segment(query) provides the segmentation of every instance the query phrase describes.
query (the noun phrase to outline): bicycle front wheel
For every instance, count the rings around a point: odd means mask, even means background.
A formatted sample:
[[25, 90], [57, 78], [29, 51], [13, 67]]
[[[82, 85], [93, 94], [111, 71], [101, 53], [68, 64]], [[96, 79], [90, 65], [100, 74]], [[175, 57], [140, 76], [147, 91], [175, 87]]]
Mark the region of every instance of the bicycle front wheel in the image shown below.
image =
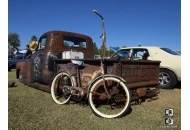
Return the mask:
[[130, 91], [123, 81], [120, 80], [120, 79], [113, 77], [105, 77], [105, 85], [108, 92], [110, 96], [108, 96], [105, 90], [104, 85], [103, 78], [99, 79], [91, 86], [88, 99], [89, 101], [90, 106], [94, 114], [101, 117], [106, 118], [116, 118], [121, 117], [126, 114], [128, 110], [130, 107], [130, 99], [131, 101]]

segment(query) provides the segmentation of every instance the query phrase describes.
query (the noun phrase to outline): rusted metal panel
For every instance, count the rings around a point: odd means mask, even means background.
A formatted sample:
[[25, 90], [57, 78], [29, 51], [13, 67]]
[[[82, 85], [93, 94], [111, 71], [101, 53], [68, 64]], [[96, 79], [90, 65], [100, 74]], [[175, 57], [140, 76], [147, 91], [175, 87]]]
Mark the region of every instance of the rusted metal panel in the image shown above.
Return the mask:
[[25, 66], [24, 64], [23, 75], [23, 80], [26, 84], [34, 82], [34, 78], [33, 80], [31, 71], [32, 65], [30, 61], [26, 61]]
[[31, 66], [32, 66], [30, 61], [26, 61], [24, 62], [23, 60], [22, 62], [18, 62], [16, 66], [16, 75], [18, 79], [19, 77], [19, 73], [21, 73], [23, 77], [23, 83], [25, 83], [25, 84], [34, 82], [34, 81], [31, 74]]
[[16, 77], [19, 78], [19, 73], [23, 73], [23, 70], [25, 62], [23, 61], [19, 61], [21, 62], [17, 62], [16, 65]]
[[152, 87], [150, 86], [158, 87], [158, 83], [159, 85], [158, 81], [154, 80], [148, 80], [146, 81], [141, 81], [137, 82], [127, 83], [125, 84], [130, 88], [146, 87], [144, 86], [148, 87]]
[[49, 85], [46, 85], [38, 83], [28, 83], [28, 86], [30, 86], [39, 90], [41, 90], [45, 92], [51, 93], [51, 89]]
[[142, 96], [146, 96], [146, 92], [147, 88], [143, 87], [144, 88], [137, 88], [137, 91], [138, 95], [142, 97]]
[[[100, 69], [100, 66], [96, 65], [92, 65], [84, 63], [83, 65], [78, 67], [79, 74], [80, 74], [78, 78], [80, 79], [81, 85], [82, 88], [86, 90], [83, 91], [87, 92], [88, 88], [89, 81], [92, 80], [92, 76], [94, 72]], [[62, 72], [63, 71], [75, 76], [77, 75], [77, 70], [76, 68], [77, 66], [70, 62], [71, 63], [65, 63], [67, 64], [62, 63], [60, 68], [59, 68], [58, 72]], [[67, 62], [67, 60], [64, 61]], [[59, 65], [60, 64], [56, 65], [59, 66]]]
[[[156, 86], [158, 85], [158, 81], [159, 67], [158, 68], [159, 62], [156, 62], [151, 64], [149, 63], [148, 65], [136, 64], [139, 62], [136, 62], [130, 61], [130, 64], [124, 63], [126, 64], [122, 64], [122, 62], [118, 62], [117, 60], [112, 60], [111, 63], [112, 63], [111, 65], [108, 59], [104, 64], [105, 65], [105, 69], [107, 74], [113, 74], [119, 76], [120, 76], [126, 81], [126, 85], [130, 88], [134, 88], [147, 86]], [[99, 69], [100, 64], [100, 60], [80, 59], [83, 60], [84, 64], [80, 69], [80, 73], [83, 78], [82, 77], [81, 82], [90, 78], [84, 78], [83, 74], [90, 75], [91, 75], [96, 71]], [[64, 71], [71, 74], [74, 73], [72, 66], [73, 65], [72, 63], [66, 64], [64, 63], [67, 63], [71, 60], [57, 60], [55, 61], [59, 64], [56, 66], [60, 66], [59, 72], [62, 71]]]
[[153, 65], [122, 65], [122, 75], [121, 77], [125, 79], [127, 83], [134, 82], [144, 81], [153, 80], [157, 80], [158, 76], [157, 70], [157, 66]]

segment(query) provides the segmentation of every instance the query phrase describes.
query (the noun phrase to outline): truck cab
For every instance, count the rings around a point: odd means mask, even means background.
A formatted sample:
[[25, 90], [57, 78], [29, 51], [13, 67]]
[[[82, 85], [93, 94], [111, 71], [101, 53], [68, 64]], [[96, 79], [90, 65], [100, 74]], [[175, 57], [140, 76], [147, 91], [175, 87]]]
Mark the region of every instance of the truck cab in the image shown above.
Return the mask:
[[[88, 36], [82, 34], [70, 32], [62, 31], [51, 31], [43, 34], [39, 39], [37, 47], [36, 47], [35, 51], [29, 60], [25, 61], [18, 62], [16, 66], [16, 75], [19, 80], [26, 84], [34, 82], [38, 82], [44, 84], [50, 84], [55, 72], [54, 71], [54, 59], [61, 59], [66, 57], [63, 57], [63, 53], [68, 51], [77, 52], [81, 52], [85, 54], [83, 58], [92, 58], [94, 57], [93, 48], [93, 43], [92, 39]], [[77, 55], [73, 58], [79, 58]]]

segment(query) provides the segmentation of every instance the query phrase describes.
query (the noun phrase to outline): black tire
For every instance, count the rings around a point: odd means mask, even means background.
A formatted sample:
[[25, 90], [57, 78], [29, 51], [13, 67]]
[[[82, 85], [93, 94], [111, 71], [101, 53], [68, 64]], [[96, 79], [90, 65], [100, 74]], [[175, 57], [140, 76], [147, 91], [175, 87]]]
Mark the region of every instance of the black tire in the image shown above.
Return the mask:
[[160, 69], [159, 79], [160, 87], [160, 88], [165, 89], [173, 89], [177, 83], [177, 80], [175, 75], [172, 71], [165, 69]]
[[[122, 81], [119, 79], [112, 77], [105, 77], [106, 87], [107, 88], [109, 93], [112, 92], [114, 92], [111, 94], [111, 98], [109, 98], [106, 96], [104, 87], [102, 86], [103, 80], [103, 78], [99, 79], [91, 86], [89, 95], [88, 99], [90, 106], [90, 107], [94, 114], [100, 117], [107, 118], [118, 118], [124, 116], [128, 111], [130, 107], [131, 97], [130, 91], [123, 81]], [[121, 99], [120, 100], [122, 101], [115, 101], [117, 100]], [[120, 106], [124, 105], [123, 106], [123, 107]], [[109, 82], [109, 86], [108, 84]], [[120, 99], [119, 97], [120, 95]], [[124, 99], [125, 98], [127, 99]]]

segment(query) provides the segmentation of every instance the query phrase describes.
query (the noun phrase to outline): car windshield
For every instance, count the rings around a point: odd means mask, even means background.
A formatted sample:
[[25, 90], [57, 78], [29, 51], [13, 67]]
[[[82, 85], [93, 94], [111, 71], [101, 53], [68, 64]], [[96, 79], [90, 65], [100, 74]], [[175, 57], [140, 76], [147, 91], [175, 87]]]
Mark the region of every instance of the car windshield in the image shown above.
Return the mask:
[[180, 54], [168, 48], [159, 48], [162, 50], [170, 54], [175, 55], [180, 55]]
[[119, 51], [115, 53], [112, 57], [128, 57], [129, 55], [129, 50], [119, 50]]

